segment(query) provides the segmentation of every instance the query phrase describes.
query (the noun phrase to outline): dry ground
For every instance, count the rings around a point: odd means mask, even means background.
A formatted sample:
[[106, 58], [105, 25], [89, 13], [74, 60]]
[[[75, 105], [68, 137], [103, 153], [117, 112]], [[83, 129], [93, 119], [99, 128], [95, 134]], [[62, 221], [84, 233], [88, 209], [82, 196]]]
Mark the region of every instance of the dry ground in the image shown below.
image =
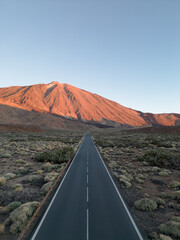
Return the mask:
[[[180, 135], [176, 134], [155, 134], [122, 132], [115, 130], [103, 130], [93, 132], [93, 136], [98, 147], [123, 196], [141, 229], [142, 229], [147, 239], [161, 239], [165, 240], [172, 239], [180, 239], [180, 185]], [[166, 238], [166, 236], [172, 237], [170, 238]]]
[[[97, 131], [93, 131], [92, 134], [121, 192], [136, 220], [138, 224], [143, 231], [147, 239], [161, 240], [180, 239], [180, 220], [179, 216], [180, 206], [180, 171], [180, 137], [178, 134], [164, 133], [133, 133], [107, 129]], [[26, 206], [26, 215], [28, 220], [35, 206], [42, 201], [48, 189], [48, 185], [55, 181], [57, 174], [61, 173], [63, 167], [65, 163], [50, 163], [40, 162], [35, 159], [38, 153], [45, 152], [52, 152], [57, 149], [68, 147], [76, 148], [84, 133], [79, 131], [73, 132], [65, 130], [60, 132], [50, 131], [35, 133], [11, 133], [1, 132], [0, 137], [0, 234], [0, 239], [5, 240], [16, 240], [20, 230], [17, 225], [13, 225], [13, 212], [22, 207], [26, 203], [31, 205]], [[19, 220], [15, 215], [17, 224]], [[167, 239], [164, 235], [171, 237]], [[18, 209], [19, 204], [22, 204]]]
[[[28, 221], [35, 209], [33, 209], [33, 202], [38, 202], [37, 205], [43, 200], [50, 186], [61, 172], [66, 163], [53, 163], [39, 162], [34, 158], [39, 153], [48, 151], [50, 152], [67, 147], [73, 148], [75, 150], [85, 132], [78, 131], [58, 131], [45, 131], [47, 132], [35, 133], [13, 133], [1, 132], [0, 137], [0, 239], [5, 240], [16, 240], [21, 230], [18, 225], [13, 225], [13, 219], [12, 213], [16, 210], [19, 205], [27, 203], [31, 203], [30, 207], [28, 204], [28, 211], [25, 213]], [[15, 219], [14, 221], [21, 221], [21, 219]], [[18, 224], [23, 225], [23, 221]], [[24, 219], [24, 215], [22, 215], [22, 219]], [[12, 221], [8, 221], [10, 217]]]

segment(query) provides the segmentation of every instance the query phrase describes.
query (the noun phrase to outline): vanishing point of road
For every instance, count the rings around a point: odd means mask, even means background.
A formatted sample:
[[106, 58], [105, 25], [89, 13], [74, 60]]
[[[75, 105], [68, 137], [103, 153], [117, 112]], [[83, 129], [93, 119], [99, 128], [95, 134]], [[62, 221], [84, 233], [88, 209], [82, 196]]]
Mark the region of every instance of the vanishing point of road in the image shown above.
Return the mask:
[[85, 137], [78, 151], [57, 190], [50, 204], [33, 234], [30, 239], [33, 240], [144, 240], [127, 207], [123, 200], [102, 159], [89, 133]]

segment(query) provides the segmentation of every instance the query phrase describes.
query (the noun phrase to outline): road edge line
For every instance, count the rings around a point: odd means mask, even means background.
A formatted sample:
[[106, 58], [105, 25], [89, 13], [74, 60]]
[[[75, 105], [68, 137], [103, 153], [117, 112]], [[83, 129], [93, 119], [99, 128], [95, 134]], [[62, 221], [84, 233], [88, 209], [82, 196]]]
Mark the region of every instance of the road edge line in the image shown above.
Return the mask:
[[80, 150], [84, 142], [85, 138], [85, 135], [84, 138], [79, 147], [79, 148], [76, 153], [71, 163], [64, 176], [60, 184], [53, 197], [50, 203], [43, 216], [34, 233], [31, 239], [31, 240], [35, 240], [35, 239], [40, 228], [43, 223], [43, 222], [47, 215], [49, 211], [49, 210], [51, 207], [62, 185], [70, 169], [76, 158], [76, 157]]
[[130, 212], [129, 211], [128, 206], [127, 208], [126, 204], [123, 199], [113, 179], [109, 172], [109, 170], [108, 170], [106, 165], [98, 149], [93, 140], [92, 138], [92, 141], [100, 158], [110, 178], [116, 190], [119, 197], [122, 202], [125, 209], [134, 227], [138, 236], [141, 239], [139, 240], [144, 240], [134, 220]]

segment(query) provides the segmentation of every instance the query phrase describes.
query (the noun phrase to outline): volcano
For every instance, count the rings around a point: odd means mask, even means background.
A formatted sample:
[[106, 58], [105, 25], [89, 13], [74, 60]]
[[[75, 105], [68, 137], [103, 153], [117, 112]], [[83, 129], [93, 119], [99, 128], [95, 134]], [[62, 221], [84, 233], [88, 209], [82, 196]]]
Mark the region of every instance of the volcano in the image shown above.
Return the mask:
[[28, 86], [16, 86], [4, 88], [0, 88], [0, 102], [1, 106], [5, 105], [15, 109], [19, 109], [31, 112], [44, 113], [62, 117], [69, 119], [76, 120], [80, 122], [85, 122], [98, 123], [111, 126], [134, 126], [138, 127], [143, 126], [153, 126], [157, 125], [168, 126], [175, 126], [180, 125], [180, 114], [171, 113], [167, 114], [161, 114], [145, 113], [125, 107], [115, 102], [95, 94], [64, 83], [52, 82], [49, 84], [40, 84]]

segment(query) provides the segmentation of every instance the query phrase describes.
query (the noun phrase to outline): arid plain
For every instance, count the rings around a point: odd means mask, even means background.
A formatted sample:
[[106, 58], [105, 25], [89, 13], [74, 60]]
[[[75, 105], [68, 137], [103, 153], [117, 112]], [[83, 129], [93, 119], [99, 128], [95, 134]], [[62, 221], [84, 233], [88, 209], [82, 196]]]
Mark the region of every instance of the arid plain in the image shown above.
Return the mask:
[[[138, 132], [134, 133], [130, 130], [126, 131], [122, 131], [115, 129], [109, 129], [93, 130], [91, 133], [95, 142], [99, 149], [107, 166], [130, 209], [138, 225], [143, 231], [147, 239], [178, 239], [180, 236], [179, 228], [180, 194], [180, 139], [179, 134], [170, 133], [166, 133], [166, 128], [162, 129], [156, 128], [150, 133], [144, 133]], [[1, 163], [0, 174], [0, 192], [1, 196], [0, 219], [0, 225], [1, 239], [8, 240], [18, 238], [33, 214], [47, 194], [53, 184], [64, 168], [66, 164], [73, 156], [77, 149], [82, 138], [85, 134], [85, 131], [46, 131], [40, 132], [1, 132], [0, 143], [0, 159]]]

